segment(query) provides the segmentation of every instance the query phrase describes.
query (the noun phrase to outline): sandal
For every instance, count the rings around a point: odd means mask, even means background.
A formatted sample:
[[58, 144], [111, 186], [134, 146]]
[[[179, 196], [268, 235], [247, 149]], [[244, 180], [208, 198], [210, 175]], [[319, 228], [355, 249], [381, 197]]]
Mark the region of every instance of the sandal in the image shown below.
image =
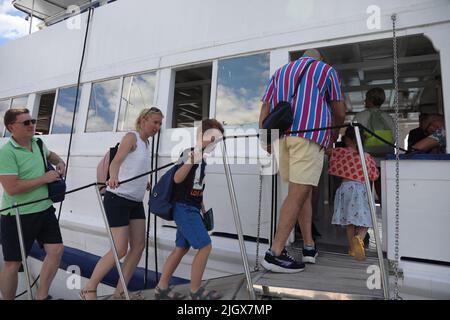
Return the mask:
[[215, 290], [207, 291], [204, 287], [200, 287], [195, 293], [191, 291], [190, 294], [191, 300], [218, 300], [223, 296], [219, 292]]
[[360, 261], [365, 259], [365, 255], [364, 244], [363, 240], [357, 235], [353, 237], [353, 243], [355, 258]]
[[155, 299], [160, 300], [181, 300], [185, 298], [185, 295], [175, 291], [172, 291], [173, 287], [174, 286], [170, 286], [166, 289], [162, 289], [157, 286], [155, 288]]
[[[96, 289], [83, 289], [79, 292], [79, 296], [81, 300], [96, 300], [97, 298], [96, 292], [97, 293]], [[89, 294], [90, 293], [95, 293], [95, 299], [87, 299], [87, 294]]]
[[[146, 300], [146, 298], [140, 291], [135, 293], [129, 292], [130, 301], [131, 300]], [[126, 300], [125, 292], [121, 292], [119, 296], [117, 296], [113, 295], [112, 298], [114, 300]]]

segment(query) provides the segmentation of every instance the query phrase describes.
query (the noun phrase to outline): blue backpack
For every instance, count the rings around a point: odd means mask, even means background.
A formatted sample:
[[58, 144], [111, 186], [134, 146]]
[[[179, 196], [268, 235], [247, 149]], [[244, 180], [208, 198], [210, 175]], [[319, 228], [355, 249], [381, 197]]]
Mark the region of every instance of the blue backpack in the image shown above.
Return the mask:
[[161, 177], [154, 187], [150, 195], [148, 203], [149, 207], [149, 212], [154, 214], [159, 217], [165, 220], [173, 221], [173, 203], [171, 203], [172, 193], [174, 181], [174, 176], [180, 165], [176, 164], [171, 168], [163, 175]]

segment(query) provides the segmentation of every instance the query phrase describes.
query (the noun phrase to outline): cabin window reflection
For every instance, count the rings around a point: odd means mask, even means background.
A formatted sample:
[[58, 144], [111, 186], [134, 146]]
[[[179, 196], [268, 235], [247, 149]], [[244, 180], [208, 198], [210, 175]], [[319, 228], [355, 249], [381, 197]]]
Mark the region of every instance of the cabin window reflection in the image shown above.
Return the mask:
[[[20, 96], [22, 97], [17, 97], [12, 99], [10, 108], [27, 108], [27, 106], [28, 96]], [[7, 137], [11, 137], [11, 135], [9, 131], [7, 130], [5, 130], [4, 136]]]
[[36, 134], [48, 134], [50, 129], [51, 121], [53, 113], [54, 104], [55, 100], [56, 92], [48, 92], [50, 93], [41, 94], [40, 97], [36, 127]]
[[[77, 88], [76, 85], [72, 87], [59, 89], [57, 100], [56, 107], [52, 129], [52, 134], [64, 134], [71, 133], [73, 114], [75, 106], [75, 100]], [[78, 111], [80, 100], [81, 90], [79, 90], [78, 95], [77, 106], [76, 110]], [[74, 130], [75, 133], [75, 127]]]
[[5, 113], [9, 108], [11, 101], [10, 99], [5, 99], [7, 100], [0, 100], [0, 137], [3, 137], [3, 135], [5, 128], [3, 120]]
[[96, 83], [92, 83], [92, 87], [89, 105], [87, 123], [85, 132], [98, 132], [113, 131], [115, 119], [115, 115], [118, 108], [119, 100], [119, 94], [120, 79], [115, 79]]
[[258, 122], [261, 103], [260, 100], [270, 76], [269, 53], [264, 53], [249, 56], [220, 60], [219, 59], [218, 66], [217, 95], [216, 102], [216, 118], [223, 122], [224, 125], [240, 125], [257, 124]]
[[142, 109], [151, 107], [153, 105], [156, 79], [156, 72], [125, 77], [124, 80], [120, 105], [119, 119], [117, 131], [128, 131], [134, 129], [135, 121]]

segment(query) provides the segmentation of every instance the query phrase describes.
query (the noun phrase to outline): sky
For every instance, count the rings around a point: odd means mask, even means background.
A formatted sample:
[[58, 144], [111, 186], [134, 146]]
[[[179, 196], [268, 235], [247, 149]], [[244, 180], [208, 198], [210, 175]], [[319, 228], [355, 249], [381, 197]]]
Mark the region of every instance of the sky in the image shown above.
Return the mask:
[[[11, 0], [0, 0], [0, 45], [4, 44], [15, 39], [28, 35], [29, 31], [29, 21], [26, 21], [25, 18], [26, 14], [14, 8]], [[33, 27], [32, 32], [36, 31], [37, 29], [36, 25], [41, 21], [35, 18], [33, 20]]]

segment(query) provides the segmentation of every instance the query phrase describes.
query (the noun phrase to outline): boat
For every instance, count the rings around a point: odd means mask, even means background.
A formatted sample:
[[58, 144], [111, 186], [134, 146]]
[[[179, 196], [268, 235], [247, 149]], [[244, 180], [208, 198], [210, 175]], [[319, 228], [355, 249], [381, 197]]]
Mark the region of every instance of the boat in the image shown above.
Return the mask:
[[[345, 122], [350, 123], [356, 113], [364, 110], [364, 93], [374, 87], [384, 88], [387, 98], [382, 109], [395, 115], [399, 128], [398, 146], [405, 148], [408, 132], [418, 126], [418, 112], [443, 114], [448, 128], [450, 124], [450, 48], [448, 38], [450, 27], [450, 4], [448, 0], [412, 0], [348, 1], [279, 0], [215, 1], [152, 0], [110, 1], [14, 0], [13, 5], [35, 19], [41, 19], [39, 31], [0, 46], [0, 119], [8, 108], [27, 107], [37, 121], [36, 132], [49, 147], [68, 161], [67, 185], [68, 191], [96, 182], [96, 166], [110, 147], [115, 145], [132, 126], [136, 115], [143, 107], [158, 106], [165, 116], [159, 137], [153, 141], [152, 159], [156, 168], [169, 163], [194, 142], [194, 122], [206, 117], [216, 118], [224, 124], [227, 136], [245, 137], [227, 140], [229, 167], [223, 165], [223, 153], [212, 156], [207, 171], [205, 205], [214, 209], [215, 228], [212, 232], [213, 249], [204, 276], [210, 282], [220, 278], [221, 285], [241, 283], [251, 279], [258, 296], [306, 299], [385, 299], [399, 296], [405, 299], [450, 299], [450, 234], [447, 229], [450, 224], [450, 163], [448, 155], [392, 158], [381, 162], [382, 202], [375, 207], [380, 227], [371, 235], [367, 263], [359, 264], [346, 256], [345, 230], [331, 224], [333, 195], [332, 180], [324, 174], [319, 189], [314, 218], [320, 252], [317, 264], [298, 276], [275, 276], [256, 268], [271, 242], [282, 201], [287, 193], [287, 187], [273, 170], [273, 159], [260, 148], [256, 136], [261, 97], [272, 73], [288, 61], [300, 57], [306, 49], [317, 48], [339, 74], [348, 110]], [[95, 187], [90, 187], [69, 195], [63, 203], [57, 205], [65, 249], [60, 268], [51, 288], [53, 297], [75, 300], [97, 261], [111, 246]], [[149, 214], [149, 245], [129, 286], [131, 291], [153, 288], [163, 264], [174, 245], [176, 225]], [[180, 286], [188, 282], [193, 252], [185, 256], [172, 282]], [[43, 255], [36, 245], [27, 259], [31, 282], [38, 276]], [[110, 296], [118, 278], [117, 269], [105, 278], [98, 290], [99, 296]], [[289, 248], [295, 256], [301, 247], [301, 234], [296, 228], [289, 238]], [[384, 266], [385, 280], [371, 288], [367, 283]], [[0, 146], [9, 141], [8, 132], [0, 122]], [[21, 272], [18, 293], [26, 292], [26, 279]], [[351, 275], [356, 277], [346, 282], [342, 280]], [[396, 178], [396, 164], [401, 174]], [[399, 199], [394, 196], [399, 185]]]

